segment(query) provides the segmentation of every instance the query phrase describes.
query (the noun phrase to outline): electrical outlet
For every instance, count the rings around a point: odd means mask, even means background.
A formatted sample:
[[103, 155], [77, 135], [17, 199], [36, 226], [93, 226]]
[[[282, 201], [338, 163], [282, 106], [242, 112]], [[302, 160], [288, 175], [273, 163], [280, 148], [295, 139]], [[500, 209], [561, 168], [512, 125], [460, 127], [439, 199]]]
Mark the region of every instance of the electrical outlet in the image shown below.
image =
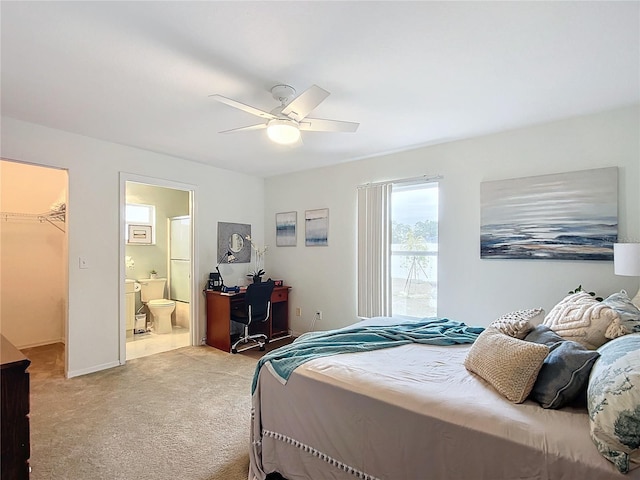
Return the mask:
[[295, 311], [295, 315], [298, 317], [300, 317], [302, 315], [302, 311], [300, 307], [297, 307]]
[[316, 320], [322, 320], [322, 311], [319, 310], [315, 312], [315, 316]]

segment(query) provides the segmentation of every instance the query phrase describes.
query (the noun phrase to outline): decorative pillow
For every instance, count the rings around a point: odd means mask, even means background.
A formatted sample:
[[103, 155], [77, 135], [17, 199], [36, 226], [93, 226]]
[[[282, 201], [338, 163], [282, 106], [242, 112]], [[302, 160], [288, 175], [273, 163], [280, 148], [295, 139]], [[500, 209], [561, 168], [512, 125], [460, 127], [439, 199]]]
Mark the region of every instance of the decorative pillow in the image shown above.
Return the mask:
[[501, 394], [514, 403], [522, 403], [530, 393], [543, 362], [549, 351], [549, 347], [529, 342], [508, 336], [493, 327], [489, 327], [480, 334], [471, 347], [464, 362], [465, 367], [488, 382]]
[[590, 376], [587, 393], [591, 438], [602, 455], [614, 464], [620, 472], [625, 473], [640, 466], [640, 334], [631, 334], [613, 340], [599, 348], [600, 357], [595, 363]]
[[535, 309], [519, 310], [503, 315], [491, 323], [489, 327], [494, 327], [503, 333], [512, 337], [520, 339], [524, 339], [531, 330], [544, 319], [544, 310], [540, 308]]
[[577, 342], [564, 339], [544, 325], [539, 325], [526, 336], [524, 340], [548, 346], [550, 350], [539, 372], [530, 396], [544, 408], [558, 409], [567, 405], [580, 395], [586, 392], [590, 372], [599, 355], [597, 351], [589, 350]]
[[618, 314], [618, 318], [612, 322], [605, 333], [606, 338], [614, 338], [631, 333], [640, 332], [640, 309], [633, 304], [626, 291], [622, 290], [621, 292], [613, 294], [606, 298], [602, 303], [610, 307]]
[[589, 294], [581, 291], [567, 296], [556, 305], [546, 316], [543, 323], [563, 338], [575, 341], [592, 350], [596, 349], [608, 341], [605, 335], [607, 329], [618, 316], [615, 310], [605, 304], [596, 300]]

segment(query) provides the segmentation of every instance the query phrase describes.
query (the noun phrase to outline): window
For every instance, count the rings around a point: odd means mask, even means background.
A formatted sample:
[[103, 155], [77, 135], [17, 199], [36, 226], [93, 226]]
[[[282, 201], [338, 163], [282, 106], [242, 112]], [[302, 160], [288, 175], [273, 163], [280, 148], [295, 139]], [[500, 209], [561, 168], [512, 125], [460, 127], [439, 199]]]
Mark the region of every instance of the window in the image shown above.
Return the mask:
[[401, 315], [415, 317], [436, 316], [437, 310], [438, 203], [438, 183], [431, 180], [412, 180], [394, 183], [390, 182], [362, 185], [358, 189], [358, 316], [366, 318], [378, 316]]
[[151, 241], [146, 243], [155, 244], [155, 205], [133, 204], [126, 204], [125, 209], [125, 242], [130, 243], [129, 235], [130, 225], [143, 226], [150, 227], [151, 235]]
[[421, 183], [410, 185], [393, 185], [391, 196], [391, 229], [390, 262], [392, 314], [416, 317], [437, 316], [437, 271], [438, 249], [438, 183]]

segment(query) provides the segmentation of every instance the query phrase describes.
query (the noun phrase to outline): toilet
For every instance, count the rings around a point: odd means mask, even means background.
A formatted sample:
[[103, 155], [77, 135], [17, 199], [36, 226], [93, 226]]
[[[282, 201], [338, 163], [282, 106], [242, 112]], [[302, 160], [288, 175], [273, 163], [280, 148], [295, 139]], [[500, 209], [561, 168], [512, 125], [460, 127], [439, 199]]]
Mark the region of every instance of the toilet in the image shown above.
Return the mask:
[[148, 308], [153, 317], [155, 333], [159, 334], [172, 333], [172, 328], [171, 316], [175, 308], [175, 301], [164, 298], [164, 294], [166, 282], [166, 278], [156, 278], [154, 279], [149, 278], [137, 280], [141, 286], [141, 300]]

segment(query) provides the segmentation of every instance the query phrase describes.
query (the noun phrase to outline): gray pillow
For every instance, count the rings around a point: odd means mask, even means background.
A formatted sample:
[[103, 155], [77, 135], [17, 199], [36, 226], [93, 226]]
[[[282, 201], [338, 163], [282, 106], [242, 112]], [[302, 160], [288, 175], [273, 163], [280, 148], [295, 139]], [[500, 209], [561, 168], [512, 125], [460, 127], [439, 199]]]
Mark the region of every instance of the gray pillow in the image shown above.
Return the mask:
[[609, 327], [617, 330], [616, 334], [607, 336], [615, 338], [627, 334], [640, 332], [640, 310], [633, 304], [626, 291], [622, 291], [611, 295], [601, 302], [617, 312], [620, 318], [613, 322], [618, 327]]
[[544, 361], [530, 395], [536, 401], [544, 408], [558, 409], [564, 407], [586, 391], [590, 373], [594, 363], [599, 356], [598, 352], [587, 349], [579, 343], [562, 338], [545, 325], [539, 325], [526, 336], [524, 340], [548, 346], [551, 350]]

